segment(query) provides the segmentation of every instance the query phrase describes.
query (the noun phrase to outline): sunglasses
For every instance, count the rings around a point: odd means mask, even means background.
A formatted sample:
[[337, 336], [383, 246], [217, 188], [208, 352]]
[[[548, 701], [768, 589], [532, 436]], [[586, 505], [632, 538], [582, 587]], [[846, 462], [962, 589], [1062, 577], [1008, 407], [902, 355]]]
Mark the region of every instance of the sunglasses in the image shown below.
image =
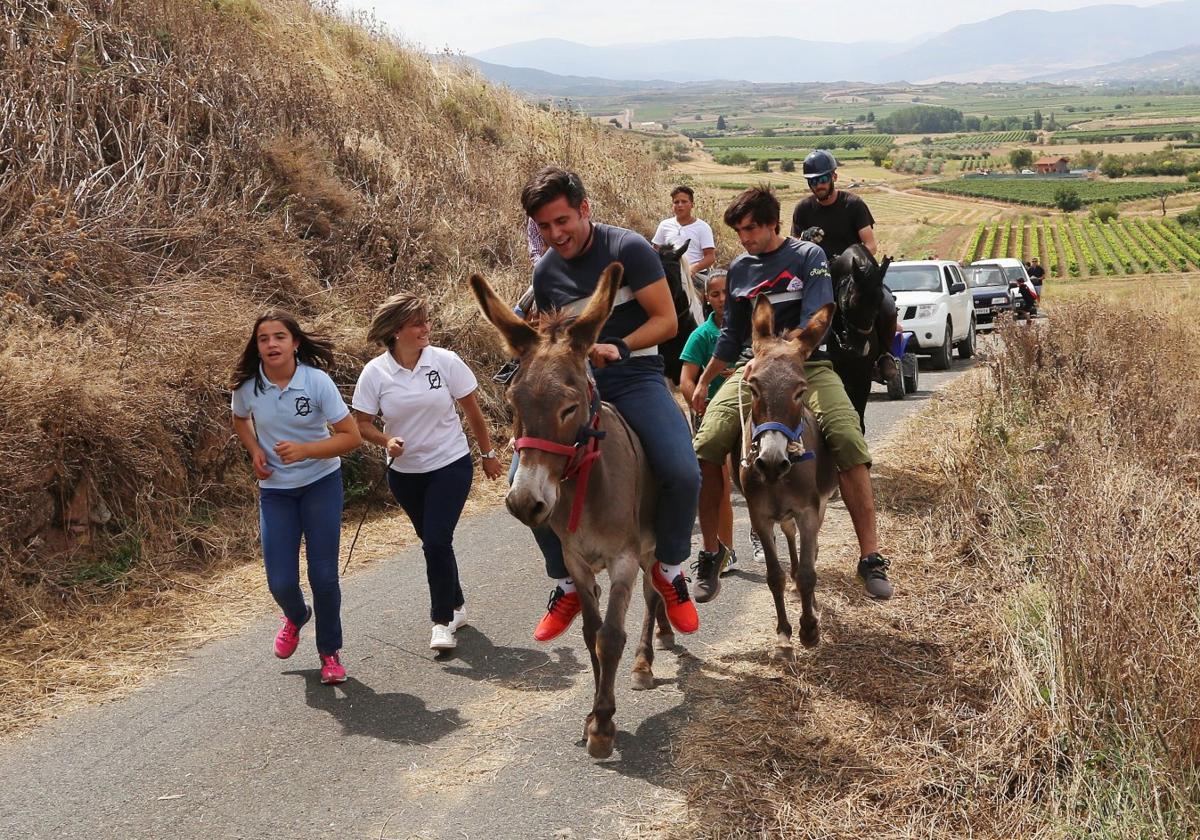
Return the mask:
[[810, 187], [830, 183], [832, 180], [832, 174], [828, 173], [822, 175], [806, 178]]

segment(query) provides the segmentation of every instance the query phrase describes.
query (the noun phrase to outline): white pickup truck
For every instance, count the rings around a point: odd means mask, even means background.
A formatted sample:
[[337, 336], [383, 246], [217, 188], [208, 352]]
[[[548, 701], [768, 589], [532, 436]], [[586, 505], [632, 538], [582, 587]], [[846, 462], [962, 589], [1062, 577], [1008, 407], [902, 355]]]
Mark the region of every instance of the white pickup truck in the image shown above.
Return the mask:
[[957, 347], [961, 359], [970, 358], [975, 353], [976, 327], [972, 296], [968, 291], [959, 263], [947, 260], [894, 261], [887, 270], [885, 282], [895, 296], [902, 329], [908, 337], [907, 351], [931, 355], [934, 369], [945, 370], [950, 368], [952, 348]]

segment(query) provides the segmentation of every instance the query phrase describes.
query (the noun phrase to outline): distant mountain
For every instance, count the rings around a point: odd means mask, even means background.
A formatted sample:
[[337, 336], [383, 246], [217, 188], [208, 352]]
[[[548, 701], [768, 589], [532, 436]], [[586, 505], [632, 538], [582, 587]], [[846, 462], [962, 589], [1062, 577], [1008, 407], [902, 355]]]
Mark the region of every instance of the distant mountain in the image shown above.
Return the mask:
[[1179, 0], [1153, 6], [1099, 5], [1061, 12], [1021, 11], [1008, 13], [977, 23], [958, 26], [913, 48], [889, 58], [885, 64], [869, 68], [876, 78], [888, 77], [916, 82], [945, 81], [1014, 81], [1036, 75], [1132, 59], [1153, 50], [1172, 50], [1195, 43], [1200, 32], [1200, 0]]
[[527, 67], [515, 67], [485, 62], [469, 56], [448, 56], [440, 54], [431, 56], [432, 60], [465, 64], [477, 70], [486, 78], [493, 82], [505, 85], [519, 91], [537, 96], [609, 96], [637, 92], [652, 92], [658, 90], [669, 90], [681, 87], [680, 83], [662, 80], [618, 80], [597, 77], [562, 75]]
[[916, 43], [861, 42], [850, 45], [773, 36], [701, 39], [627, 44], [597, 47], [552, 38], [515, 43], [477, 53], [474, 58], [493, 64], [540, 70], [559, 75], [617, 80], [660, 79], [673, 82], [732, 79], [754, 82], [816, 82], [846, 80], [867, 82], [1014, 81], [1134, 59], [1151, 51], [1169, 51], [1191, 46], [1200, 38], [1200, 0], [1176, 0], [1153, 6], [1099, 5], [1061, 12], [1019, 11], [956, 27]]
[[656, 79], [683, 82], [735, 79], [754, 82], [785, 82], [809, 80], [860, 79], [859, 69], [864, 63], [879, 61], [906, 48], [907, 44], [864, 42], [853, 45], [766, 36], [730, 38], [698, 39], [594, 47], [560, 39], [541, 39], [506, 45], [474, 54], [474, 58], [491, 63], [517, 67], [535, 68], [566, 76], [600, 77], [619, 80]]
[[1095, 84], [1107, 82], [1200, 81], [1200, 43], [1182, 48], [1156, 52], [1123, 61], [1104, 64], [1071, 71], [1054, 73], [1028, 80], [1069, 84]]

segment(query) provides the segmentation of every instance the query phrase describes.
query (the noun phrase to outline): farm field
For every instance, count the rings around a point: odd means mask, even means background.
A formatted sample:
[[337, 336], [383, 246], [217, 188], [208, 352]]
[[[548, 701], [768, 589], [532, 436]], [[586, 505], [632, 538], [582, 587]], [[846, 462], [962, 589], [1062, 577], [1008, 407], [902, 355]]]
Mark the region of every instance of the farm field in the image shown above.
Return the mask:
[[1200, 270], [1200, 231], [1185, 228], [1172, 219], [1145, 217], [1119, 218], [1103, 223], [1075, 215], [1050, 218], [1031, 217], [1007, 218], [978, 223], [960, 254], [963, 262], [996, 257], [1039, 258], [1053, 277], [1088, 277], [1134, 275], [1152, 273], [1184, 273]]
[[1029, 205], [1052, 207], [1055, 203], [1055, 193], [1066, 186], [1075, 190], [1084, 204], [1100, 202], [1116, 202], [1186, 192], [1200, 189], [1200, 184], [1178, 182], [1121, 180], [1117, 181], [1092, 181], [1084, 179], [1020, 179], [1016, 178], [982, 179], [960, 179], [922, 184], [922, 189], [950, 194]]

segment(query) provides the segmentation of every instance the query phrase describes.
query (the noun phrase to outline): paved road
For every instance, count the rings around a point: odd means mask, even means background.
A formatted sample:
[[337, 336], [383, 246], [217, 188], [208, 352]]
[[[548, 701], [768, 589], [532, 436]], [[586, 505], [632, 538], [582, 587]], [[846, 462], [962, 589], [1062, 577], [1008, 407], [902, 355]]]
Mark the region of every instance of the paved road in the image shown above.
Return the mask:
[[[419, 550], [413, 549], [353, 576], [343, 584], [349, 682], [336, 689], [320, 685], [309, 631], [294, 659], [281, 663], [269, 654], [277, 620], [266, 616], [235, 637], [213, 643], [191, 654], [178, 672], [129, 698], [76, 714], [0, 747], [0, 838], [354, 838], [613, 838], [632, 831], [629, 820], [678, 808], [682, 786], [671, 771], [670, 751], [689, 714], [679, 677], [696, 667], [765, 578], [749, 559], [744, 508], [736, 508], [743, 571], [728, 578], [719, 600], [702, 608], [702, 629], [675, 652], [659, 652], [656, 690], [636, 693], [618, 679], [618, 752], [611, 761], [593, 762], [581, 746], [582, 723], [591, 698], [590, 667], [578, 629], [548, 646], [537, 646], [529, 637], [548, 591], [530, 534], [502, 510], [463, 521], [456, 540], [473, 627], [462, 629], [456, 655], [437, 661], [428, 649], [427, 592]], [[868, 437], [877, 442], [939, 387], [969, 367], [957, 360], [951, 373], [935, 374], [922, 365], [921, 392], [899, 403], [877, 394], [868, 411]], [[636, 598], [628, 619], [631, 632], [639, 625], [641, 610]]]

